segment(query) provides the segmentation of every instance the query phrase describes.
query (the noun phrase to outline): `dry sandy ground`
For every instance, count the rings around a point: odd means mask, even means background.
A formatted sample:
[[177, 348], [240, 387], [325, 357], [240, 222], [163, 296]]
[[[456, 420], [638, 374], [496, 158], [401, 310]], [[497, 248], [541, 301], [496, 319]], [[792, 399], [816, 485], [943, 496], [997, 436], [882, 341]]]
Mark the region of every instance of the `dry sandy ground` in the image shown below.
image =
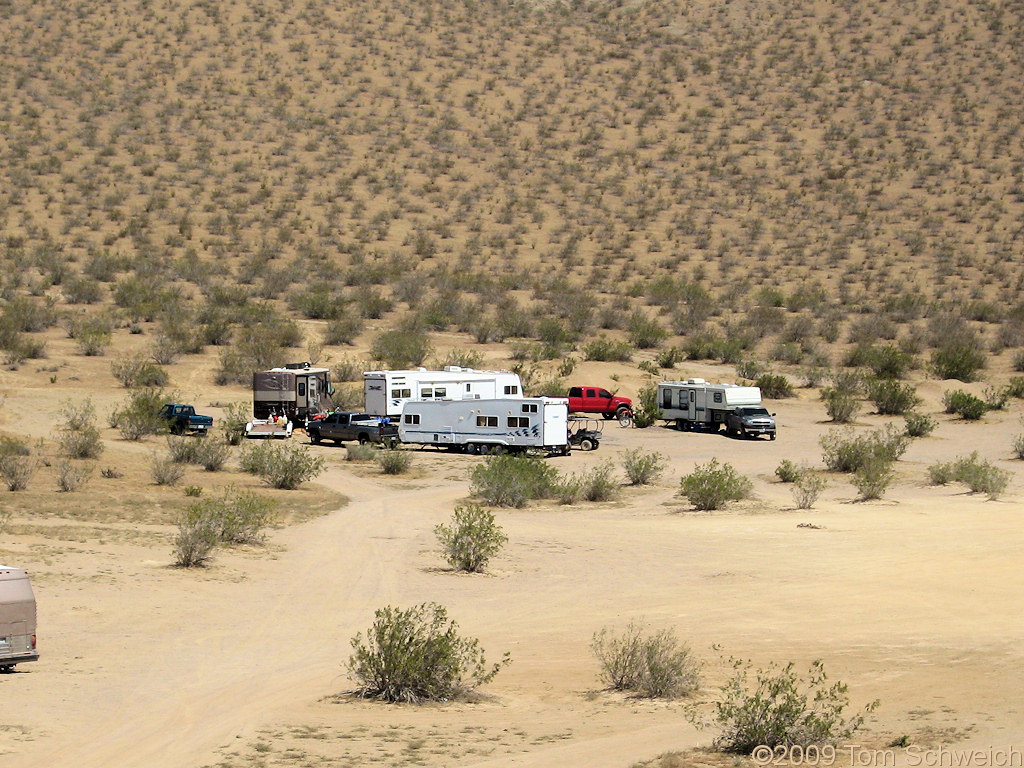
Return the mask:
[[[609, 424], [600, 451], [552, 460], [562, 471], [577, 471], [637, 446], [667, 454], [671, 468], [654, 488], [625, 490], [617, 503], [568, 507], [549, 505], [497, 512], [510, 542], [486, 576], [456, 575], [444, 569], [431, 531], [467, 493], [472, 457], [417, 451], [412, 477], [388, 478], [337, 462], [317, 482], [350, 496], [351, 504], [307, 523], [275, 531], [266, 550], [224, 551], [208, 570], [173, 570], [165, 541], [91, 540], [61, 545], [26, 537], [5, 544], [5, 555], [32, 571], [39, 607], [41, 661], [0, 679], [4, 708], [0, 761], [6, 768], [320, 765], [627, 766], [663, 752], [709, 745], [715, 731], [695, 729], [685, 717], [687, 704], [639, 701], [601, 692], [589, 641], [595, 630], [643, 616], [653, 627], [674, 627], [706, 661], [704, 701], [710, 701], [728, 671], [723, 655], [804, 666], [820, 656], [833, 677], [845, 680], [858, 707], [877, 697], [882, 703], [857, 742], [879, 748], [904, 733], [916, 745], [1024, 746], [1024, 592], [1022, 580], [1021, 472], [999, 502], [924, 483], [927, 464], [976, 449], [1011, 470], [1010, 441], [1020, 430], [1019, 405], [972, 425], [942, 420], [936, 435], [914, 443], [900, 464], [899, 482], [881, 502], [855, 503], [853, 486], [837, 475], [813, 511], [795, 511], [788, 487], [776, 482], [772, 472], [783, 458], [822, 464], [817, 438], [829, 429], [820, 404], [806, 397], [774, 404], [781, 427], [778, 441], [749, 441], [663, 429], [627, 430]], [[334, 696], [352, 687], [343, 669], [351, 636], [369, 626], [375, 608], [429, 600], [444, 604], [466, 633], [478, 637], [494, 659], [508, 649], [513, 659], [478, 702], [433, 706], [391, 706]], [[679, 477], [712, 456], [729, 461], [755, 481], [757, 498], [720, 513], [694, 513], [676, 495]], [[932, 381], [920, 388], [934, 413], [944, 385]], [[316, 451], [337, 457], [340, 449], [320, 446]]]

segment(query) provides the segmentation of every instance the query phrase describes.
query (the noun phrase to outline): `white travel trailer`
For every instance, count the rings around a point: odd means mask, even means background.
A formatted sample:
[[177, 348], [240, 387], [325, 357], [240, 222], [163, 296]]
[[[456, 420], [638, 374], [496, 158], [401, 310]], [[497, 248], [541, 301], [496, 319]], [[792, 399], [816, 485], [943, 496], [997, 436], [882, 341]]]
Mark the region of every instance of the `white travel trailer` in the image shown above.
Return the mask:
[[494, 371], [478, 370], [456, 366], [447, 366], [442, 370], [429, 370], [425, 369], [372, 371], [364, 372], [365, 411], [374, 415], [396, 417], [402, 413], [403, 403], [412, 400], [464, 400], [495, 399], [507, 397], [519, 398], [523, 396], [522, 384], [518, 374], [507, 371]]
[[399, 440], [404, 443], [439, 446], [474, 454], [521, 452], [531, 448], [562, 454], [568, 453], [568, 402], [566, 398], [539, 397], [535, 398], [506, 398], [471, 400], [410, 400], [405, 402], [399, 425]]
[[36, 601], [27, 573], [23, 570], [0, 565], [0, 670], [7, 671], [16, 664], [38, 660], [39, 656], [36, 647]]
[[729, 384], [711, 384], [699, 377], [682, 381], [666, 381], [658, 384], [658, 404], [664, 420], [674, 420], [678, 429], [687, 430], [697, 426], [706, 426], [713, 430], [718, 430], [724, 425], [730, 412], [741, 406], [759, 406], [761, 402], [761, 393], [758, 387]]

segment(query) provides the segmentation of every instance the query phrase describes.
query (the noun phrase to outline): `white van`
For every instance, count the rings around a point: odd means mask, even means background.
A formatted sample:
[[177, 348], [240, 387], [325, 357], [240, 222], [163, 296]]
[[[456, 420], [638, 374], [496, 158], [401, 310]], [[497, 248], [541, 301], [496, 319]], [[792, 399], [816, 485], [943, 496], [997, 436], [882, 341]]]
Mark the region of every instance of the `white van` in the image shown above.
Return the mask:
[[24, 570], [0, 565], [0, 671], [9, 671], [15, 664], [39, 660], [39, 656], [36, 646], [36, 602], [28, 575]]

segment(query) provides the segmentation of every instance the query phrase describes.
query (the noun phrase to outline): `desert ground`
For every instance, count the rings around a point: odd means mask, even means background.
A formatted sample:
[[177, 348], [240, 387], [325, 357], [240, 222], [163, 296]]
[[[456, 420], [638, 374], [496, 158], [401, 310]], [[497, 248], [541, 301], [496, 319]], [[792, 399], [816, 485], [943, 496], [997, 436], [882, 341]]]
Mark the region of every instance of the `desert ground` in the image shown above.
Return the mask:
[[[706, 752], [716, 731], [696, 728], [686, 714], [695, 705], [706, 714], [728, 672], [728, 656], [761, 664], [823, 660], [830, 675], [849, 683], [852, 705], [881, 701], [855, 742], [879, 750], [901, 735], [923, 748], [1021, 746], [1023, 701], [1020, 478], [995, 502], [953, 486], [927, 486], [926, 466], [975, 449], [1004, 468], [1017, 469], [1008, 447], [1021, 426], [1019, 404], [971, 424], [940, 413], [941, 381], [918, 388], [941, 425], [930, 437], [916, 440], [898, 464], [898, 479], [881, 500], [860, 503], [846, 477], [828, 472], [829, 486], [813, 509], [798, 510], [773, 471], [784, 458], [822, 468], [818, 438], [830, 428], [820, 402], [807, 391], [770, 405], [778, 413], [779, 437], [774, 443], [665, 428], [625, 429], [610, 421], [599, 451], [549, 459], [563, 472], [576, 472], [636, 447], [666, 455], [669, 468], [655, 486], [623, 489], [616, 502], [563, 506], [550, 502], [497, 511], [510, 541], [485, 574], [468, 576], [447, 569], [432, 531], [469, 492], [468, 474], [480, 458], [416, 449], [410, 474], [388, 478], [372, 466], [345, 464], [342, 447], [310, 447], [328, 460], [328, 470], [300, 492], [334, 499], [332, 508], [273, 530], [265, 546], [221, 549], [207, 568], [173, 568], [168, 523], [139, 524], [97, 511], [77, 520], [73, 512], [16, 513], [0, 557], [30, 570], [39, 603], [41, 660], [0, 678], [8, 703], [0, 745], [5, 766], [266, 766], [289, 765], [627, 766], [669, 752], [683, 752], [682, 764], [728, 764], [732, 759]], [[507, 650], [513, 660], [474, 702], [397, 706], [350, 698], [345, 667], [351, 636], [369, 627], [375, 608], [436, 600], [495, 658]], [[666, 702], [631, 698], [603, 690], [589, 644], [594, 631], [635, 619], [674, 629], [705, 661], [703, 688], [695, 699]], [[755, 497], [715, 512], [694, 512], [678, 494], [679, 477], [716, 456], [755, 481]], [[5, 378], [4, 428], [47, 390], [39, 434], [76, 383], [11, 386]], [[103, 464], [134, 465], [163, 438], [130, 444], [105, 428]], [[68, 509], [133, 481], [93, 477], [84, 491], [59, 495]], [[594, 381], [613, 372], [609, 364], [584, 364], [581, 376]], [[685, 376], [722, 374], [720, 366], [688, 365]], [[866, 414], [856, 428], [875, 428], [887, 419]]]

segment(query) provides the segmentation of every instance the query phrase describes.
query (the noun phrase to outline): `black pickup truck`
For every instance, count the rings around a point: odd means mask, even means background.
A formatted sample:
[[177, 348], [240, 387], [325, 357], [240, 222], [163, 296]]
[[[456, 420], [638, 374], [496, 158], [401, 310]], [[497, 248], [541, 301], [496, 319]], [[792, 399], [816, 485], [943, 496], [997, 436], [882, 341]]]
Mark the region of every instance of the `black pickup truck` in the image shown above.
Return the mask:
[[200, 435], [208, 433], [213, 424], [213, 417], [196, 414], [194, 407], [190, 405], [167, 403], [161, 408], [159, 415], [166, 420], [170, 431], [175, 434], [195, 433]]
[[310, 442], [316, 445], [323, 440], [331, 440], [338, 444], [347, 441], [357, 441], [361, 444], [374, 443], [392, 443], [398, 440], [398, 428], [396, 424], [392, 424], [385, 418], [373, 414], [344, 412], [334, 412], [308, 422], [306, 429]]

